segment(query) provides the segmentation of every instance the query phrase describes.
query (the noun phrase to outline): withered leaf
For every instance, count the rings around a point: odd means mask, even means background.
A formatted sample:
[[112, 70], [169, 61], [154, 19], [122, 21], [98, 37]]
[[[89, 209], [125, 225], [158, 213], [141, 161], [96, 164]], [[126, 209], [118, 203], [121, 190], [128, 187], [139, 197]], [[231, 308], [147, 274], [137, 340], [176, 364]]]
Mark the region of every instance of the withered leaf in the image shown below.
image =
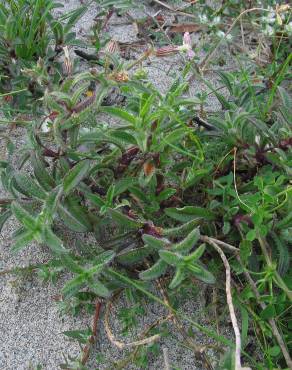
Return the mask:
[[149, 176], [152, 175], [155, 170], [155, 167], [153, 163], [151, 162], [148, 162], [144, 163], [143, 167], [145, 176]]
[[170, 27], [170, 32], [177, 33], [181, 33], [188, 32], [192, 33], [193, 32], [197, 32], [201, 30], [203, 28], [200, 25], [192, 23], [181, 23], [177, 24], [172, 24]]

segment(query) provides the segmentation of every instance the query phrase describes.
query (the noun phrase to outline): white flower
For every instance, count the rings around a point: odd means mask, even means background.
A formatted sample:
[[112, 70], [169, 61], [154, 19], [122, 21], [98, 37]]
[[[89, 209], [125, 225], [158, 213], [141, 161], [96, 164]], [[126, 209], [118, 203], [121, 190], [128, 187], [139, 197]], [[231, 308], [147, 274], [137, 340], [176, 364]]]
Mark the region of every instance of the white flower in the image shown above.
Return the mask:
[[292, 34], [292, 21], [290, 21], [288, 25], [287, 23], [284, 28], [285, 28], [285, 30], [288, 34]]
[[216, 32], [216, 34], [219, 38], [223, 38], [225, 35], [225, 33], [223, 31], [219, 30]]
[[220, 30], [219, 29], [216, 33], [217, 37], [219, 37], [221, 39], [225, 39], [226, 41], [230, 41], [232, 40], [232, 36], [231, 34], [227, 34], [226, 36], [225, 32], [224, 32]]
[[272, 7], [270, 6], [266, 9], [268, 9], [268, 11], [266, 15], [267, 16], [262, 17], [262, 22], [265, 23], [274, 24], [276, 21], [276, 13]]
[[199, 17], [200, 23], [201, 23], [205, 24], [209, 22], [208, 17], [207, 18], [206, 14], [200, 14]]
[[51, 127], [51, 125], [49, 117], [47, 117], [44, 121], [41, 126], [41, 131], [44, 133], [46, 133], [50, 131]]
[[267, 25], [263, 31], [265, 35], [266, 34], [268, 36], [273, 36], [274, 34], [274, 28], [268, 25]]
[[220, 16], [215, 16], [217, 17], [214, 17], [211, 23], [213, 24], [211, 25], [218, 25], [219, 24], [221, 20]]
[[232, 39], [232, 35], [230, 34], [229, 33], [226, 37], [227, 42], [228, 41], [231, 41]]

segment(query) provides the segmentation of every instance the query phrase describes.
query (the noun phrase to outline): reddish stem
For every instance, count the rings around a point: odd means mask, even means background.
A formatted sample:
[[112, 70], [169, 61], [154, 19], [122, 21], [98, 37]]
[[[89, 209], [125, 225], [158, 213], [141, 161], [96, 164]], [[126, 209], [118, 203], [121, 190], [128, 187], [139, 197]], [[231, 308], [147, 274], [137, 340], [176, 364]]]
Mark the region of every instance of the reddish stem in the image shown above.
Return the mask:
[[89, 357], [91, 345], [92, 346], [95, 342], [97, 334], [98, 322], [100, 314], [101, 306], [101, 302], [98, 301], [96, 304], [95, 308], [95, 312], [93, 320], [92, 333], [92, 334], [89, 339], [87, 344], [86, 345], [83, 350], [83, 354], [81, 362], [83, 366], [84, 365], [85, 365]]

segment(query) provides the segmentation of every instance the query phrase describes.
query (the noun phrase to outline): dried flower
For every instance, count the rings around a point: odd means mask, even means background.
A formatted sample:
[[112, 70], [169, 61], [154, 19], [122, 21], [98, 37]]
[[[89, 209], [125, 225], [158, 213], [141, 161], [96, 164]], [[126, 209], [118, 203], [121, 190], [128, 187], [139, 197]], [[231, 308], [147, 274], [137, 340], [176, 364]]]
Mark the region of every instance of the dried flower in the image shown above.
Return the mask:
[[118, 54], [120, 51], [119, 43], [116, 40], [112, 39], [111, 39], [106, 46], [105, 51], [109, 54]]
[[65, 46], [64, 48], [63, 46], [64, 56], [63, 69], [63, 73], [68, 76], [69, 75], [71, 75], [73, 69], [73, 65], [70, 56], [69, 51], [67, 46]]
[[117, 82], [127, 82], [129, 80], [129, 76], [127, 72], [126, 71], [122, 71], [120, 72], [116, 72], [112, 73], [107, 77], [110, 77], [108, 78]]
[[178, 50], [178, 46], [173, 45], [169, 45], [164, 47], [156, 49], [155, 51], [155, 55], [158, 57], [163, 57], [174, 54], [178, 53], [179, 49]]
[[155, 55], [158, 57], [162, 57], [170, 55], [175, 54], [178, 52], [186, 52], [189, 59], [192, 59], [195, 55], [195, 54], [192, 49], [191, 37], [190, 36], [189, 32], [185, 32], [183, 38], [183, 45], [178, 46], [174, 45], [169, 45], [155, 50]]
[[281, 4], [283, 5], [276, 4], [276, 12], [278, 13], [285, 12], [291, 9], [291, 6], [288, 4]]

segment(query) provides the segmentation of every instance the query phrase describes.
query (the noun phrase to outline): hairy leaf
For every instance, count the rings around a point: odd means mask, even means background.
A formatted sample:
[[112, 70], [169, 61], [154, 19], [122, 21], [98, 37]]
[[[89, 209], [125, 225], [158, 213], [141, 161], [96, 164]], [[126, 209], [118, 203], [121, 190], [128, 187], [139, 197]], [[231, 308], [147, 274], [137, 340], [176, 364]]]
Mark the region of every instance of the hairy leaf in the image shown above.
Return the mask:
[[12, 213], [10, 209], [7, 209], [7, 210], [1, 213], [0, 214], [0, 232], [1, 232], [4, 225], [7, 220], [11, 217]]
[[21, 206], [18, 203], [14, 202], [11, 205], [11, 209], [14, 215], [20, 223], [21, 223], [27, 228], [32, 231], [35, 231], [37, 227], [37, 222], [35, 218], [31, 215]]
[[85, 160], [76, 164], [63, 179], [63, 185], [64, 193], [68, 193], [75, 188], [84, 177], [85, 177], [89, 170], [90, 166], [90, 162], [89, 160]]
[[165, 250], [160, 250], [159, 253], [160, 257], [167, 263], [173, 266], [177, 266], [181, 264], [183, 261], [184, 260], [182, 255], [180, 255], [180, 254]]
[[17, 173], [14, 177], [14, 183], [16, 190], [25, 195], [29, 197], [33, 197], [38, 199], [43, 200], [46, 198], [46, 192], [28, 175], [21, 173]]
[[171, 244], [170, 243], [167, 239], [163, 238], [158, 238], [148, 234], [144, 234], [142, 238], [145, 244], [149, 245], [150, 246], [154, 249], [160, 250], [158, 249], [163, 249], [167, 246]]
[[175, 288], [179, 285], [180, 285], [183, 280], [184, 280], [186, 276], [182, 268], [177, 268], [174, 276], [169, 286], [170, 289], [174, 289]]
[[192, 249], [198, 241], [200, 237], [200, 232], [199, 228], [196, 228], [187, 235], [187, 237], [180, 242], [172, 246], [172, 250], [177, 251], [182, 253], [186, 253]]
[[204, 208], [192, 206], [186, 206], [182, 208], [169, 208], [165, 209], [165, 213], [170, 217], [178, 221], [185, 222], [200, 218], [203, 219], [210, 221], [215, 219], [213, 212], [210, 211]]
[[126, 250], [117, 255], [116, 260], [120, 263], [124, 265], [129, 265], [136, 264], [143, 261], [145, 257], [147, 257], [153, 253], [153, 248], [149, 246], [142, 246], [144, 247], [139, 247], [134, 249], [128, 250]]
[[158, 278], [164, 274], [166, 272], [168, 264], [167, 266], [167, 264], [164, 260], [160, 259], [148, 269], [140, 273], [139, 276], [142, 280], [153, 280]]

